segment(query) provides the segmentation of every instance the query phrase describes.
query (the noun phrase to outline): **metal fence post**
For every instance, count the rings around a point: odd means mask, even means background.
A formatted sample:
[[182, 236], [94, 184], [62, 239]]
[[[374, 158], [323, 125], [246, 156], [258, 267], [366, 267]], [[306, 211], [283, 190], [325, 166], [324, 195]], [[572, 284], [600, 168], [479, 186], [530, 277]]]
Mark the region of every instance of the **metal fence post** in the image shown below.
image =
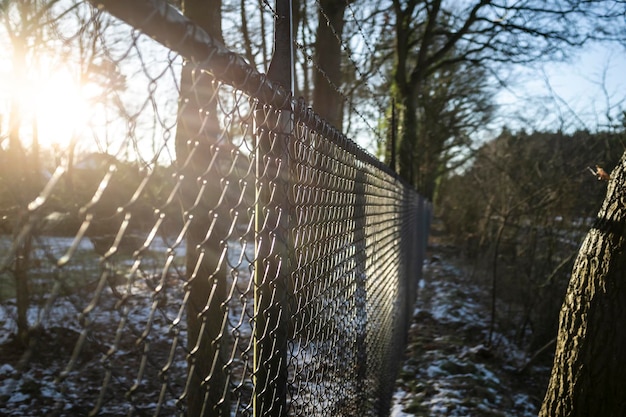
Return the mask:
[[[256, 151], [257, 193], [255, 216], [256, 241], [255, 272], [254, 387], [253, 408], [255, 417], [279, 417], [287, 414], [287, 350], [289, 311], [288, 305], [289, 297], [288, 284], [290, 265], [289, 225], [290, 165], [289, 144], [294, 127], [292, 103], [289, 99], [281, 108], [262, 107], [255, 111], [256, 134], [257, 143]], [[268, 73], [269, 80], [293, 91], [292, 11], [291, 0], [276, 0], [274, 52]]]
[[289, 227], [289, 214], [286, 190], [289, 172], [287, 143], [291, 121], [290, 112], [264, 108], [256, 111], [255, 118], [257, 122], [257, 206], [255, 210], [256, 220], [256, 250], [254, 272], [255, 291], [254, 326], [254, 417], [276, 417], [286, 415], [286, 406], [288, 307], [288, 299], [289, 249], [288, 245]]
[[360, 167], [356, 172], [354, 183], [354, 238], [356, 265], [356, 282], [355, 301], [357, 326], [356, 343], [357, 364], [356, 379], [356, 412], [361, 415], [365, 413], [368, 403], [367, 392], [368, 361], [367, 344], [367, 322], [368, 318], [367, 307], [367, 292], [366, 288], [367, 280], [366, 270], [367, 272], [366, 233], [367, 221], [366, 206], [368, 202], [366, 192], [367, 178], [365, 167]]

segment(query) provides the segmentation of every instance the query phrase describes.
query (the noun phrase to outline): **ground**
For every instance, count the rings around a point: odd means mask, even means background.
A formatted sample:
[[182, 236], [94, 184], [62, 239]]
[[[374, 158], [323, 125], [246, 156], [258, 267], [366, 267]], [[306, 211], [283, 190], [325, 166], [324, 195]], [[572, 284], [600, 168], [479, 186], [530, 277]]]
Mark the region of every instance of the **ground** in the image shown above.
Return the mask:
[[[519, 373], [531, 355], [522, 351], [497, 331], [491, 347], [486, 345], [489, 323], [488, 290], [476, 284], [465, 271], [464, 263], [456, 257], [457, 249], [431, 241], [430, 252], [424, 267], [424, 277], [420, 285], [403, 366], [398, 379], [391, 417], [484, 416], [536, 416], [548, 379], [549, 363], [536, 363]], [[1, 319], [14, 316], [12, 303], [5, 303], [0, 311], [0, 394], [0, 415], [86, 415], [96, 401], [106, 375], [98, 359], [107, 352], [104, 346], [87, 339], [77, 360], [78, 371], [68, 373], [64, 380], [65, 391], [55, 382], [58, 370], [66, 367], [82, 328], [72, 321], [78, 316], [70, 296], [59, 301], [49, 319], [49, 325], [41, 336], [42, 348], [30, 360], [29, 370], [24, 374], [15, 374], [22, 354], [9, 335], [13, 333], [12, 320]], [[136, 375], [113, 366], [112, 372], [121, 391], [109, 390], [101, 416], [126, 415], [129, 411], [122, 388], [132, 385], [133, 380], [124, 380], [129, 374], [131, 379]], [[127, 302], [129, 326], [140, 334], [149, 312], [141, 306], [152, 305], [152, 288], [147, 286]], [[110, 364], [122, 363], [136, 370], [142, 357], [141, 346], [134, 344], [134, 333], [130, 332], [128, 341], [124, 338], [110, 358]], [[114, 308], [110, 306], [91, 323], [92, 336], [101, 336], [99, 340], [112, 340], [110, 323], [120, 321]], [[154, 352], [167, 352], [171, 339], [162, 316], [156, 313], [151, 324], [153, 330], [151, 344]], [[137, 392], [133, 399], [134, 413], [141, 416], [142, 408], [151, 409], [154, 399], [144, 394], [148, 392], [159, 393], [159, 386], [144, 386], [145, 393]], [[170, 374], [170, 383], [180, 392], [184, 383], [186, 364], [183, 356], [175, 358], [180, 375]], [[176, 409], [175, 397], [165, 397], [162, 415], [173, 415]], [[100, 304], [116, 301], [113, 297], [100, 300]], [[159, 378], [153, 376], [147, 379], [158, 385]], [[174, 309], [167, 314], [174, 317], [177, 313]], [[156, 358], [164, 363], [167, 358]]]
[[530, 366], [520, 372], [530, 356], [509, 342], [503, 334], [495, 333], [491, 347], [486, 344], [489, 326], [488, 290], [475, 284], [463, 271], [462, 262], [454, 257], [454, 252], [436, 244], [431, 246], [431, 258], [426, 261], [406, 350], [406, 361], [399, 375], [391, 417], [422, 416], [426, 417], [447, 416], [471, 417], [494, 416], [536, 416], [540, 405], [549, 374], [549, 366], [544, 363]]

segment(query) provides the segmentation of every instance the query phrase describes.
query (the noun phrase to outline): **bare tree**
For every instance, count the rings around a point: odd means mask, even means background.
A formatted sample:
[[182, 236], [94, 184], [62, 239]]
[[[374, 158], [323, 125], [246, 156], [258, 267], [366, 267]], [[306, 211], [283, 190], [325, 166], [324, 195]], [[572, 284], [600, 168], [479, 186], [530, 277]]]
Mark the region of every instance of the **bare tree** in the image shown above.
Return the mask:
[[[563, 59], [571, 48], [579, 47], [591, 39], [613, 40], [620, 35], [622, 27], [614, 24], [621, 12], [612, 1], [558, 1], [547, 3], [535, 0], [524, 0], [511, 3], [498, 3], [488, 0], [459, 3], [440, 0], [419, 1], [415, 0], [406, 1], [392, 0], [392, 7], [395, 18], [395, 57], [392, 92], [399, 109], [399, 131], [397, 147], [399, 158], [399, 173], [420, 190], [425, 188], [420, 171], [437, 176], [437, 168], [432, 166], [421, 167], [416, 165], [424, 162], [414, 158], [421, 151], [418, 112], [420, 97], [428, 97], [424, 93], [428, 79], [441, 70], [462, 62], [495, 70], [501, 65], [514, 63], [523, 64], [546, 59]], [[430, 189], [425, 197], [432, 197]], [[602, 25], [603, 31], [595, 30]]]

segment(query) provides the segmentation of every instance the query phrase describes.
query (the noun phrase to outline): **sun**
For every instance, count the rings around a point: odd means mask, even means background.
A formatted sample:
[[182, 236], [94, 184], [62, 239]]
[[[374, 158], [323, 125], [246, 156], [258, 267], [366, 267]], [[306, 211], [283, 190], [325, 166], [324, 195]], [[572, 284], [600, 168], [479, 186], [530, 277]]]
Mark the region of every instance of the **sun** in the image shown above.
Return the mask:
[[88, 124], [88, 111], [90, 106], [83, 93], [83, 87], [78, 78], [69, 71], [64, 69], [58, 69], [47, 76], [42, 82], [34, 96], [34, 108], [38, 131], [39, 141], [42, 146], [56, 146], [62, 148], [75, 140], [82, 132]]
[[20, 121], [20, 138], [23, 145], [34, 144], [35, 138], [42, 149], [57, 149], [63, 151], [80, 137], [88, 126], [91, 107], [87, 94], [87, 86], [81, 83], [80, 72], [70, 64], [49, 58], [40, 56], [35, 63], [30, 64], [22, 74], [15, 70], [7, 77], [3, 77], [5, 85], [0, 87], [0, 94], [5, 91], [5, 100], [13, 103], [14, 114], [8, 114], [9, 118]]

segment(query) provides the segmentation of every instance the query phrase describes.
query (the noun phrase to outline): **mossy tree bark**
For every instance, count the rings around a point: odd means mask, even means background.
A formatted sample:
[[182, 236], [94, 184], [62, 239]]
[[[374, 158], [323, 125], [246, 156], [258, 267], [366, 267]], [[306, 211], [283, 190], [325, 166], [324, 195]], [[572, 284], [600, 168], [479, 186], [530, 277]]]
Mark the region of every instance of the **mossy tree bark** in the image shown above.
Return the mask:
[[588, 416], [618, 417], [626, 415], [626, 306], [626, 152], [611, 174], [606, 197], [598, 215], [595, 225], [588, 233], [580, 249], [561, 311], [555, 358], [548, 388], [539, 417], [567, 417]]

